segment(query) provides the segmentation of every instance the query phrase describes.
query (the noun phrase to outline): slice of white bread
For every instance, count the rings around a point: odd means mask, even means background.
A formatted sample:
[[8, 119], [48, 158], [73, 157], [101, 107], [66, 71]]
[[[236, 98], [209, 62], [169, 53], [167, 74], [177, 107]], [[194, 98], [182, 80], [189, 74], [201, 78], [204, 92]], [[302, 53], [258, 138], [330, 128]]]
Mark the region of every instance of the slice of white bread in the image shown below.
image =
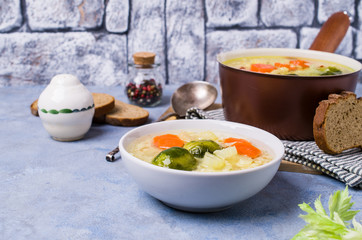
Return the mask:
[[313, 132], [315, 141], [320, 149], [329, 154], [337, 154], [347, 149], [353, 148], [362, 147], [362, 98], [357, 99], [355, 94], [352, 92], [344, 91], [340, 94], [331, 94], [328, 96], [328, 100], [322, 100], [316, 110], [313, 123]]
[[115, 106], [113, 110], [109, 113], [105, 115], [105, 117], [104, 121], [109, 124], [111, 125], [120, 126], [136, 126], [141, 125], [147, 122], [149, 116], [149, 112], [141, 107], [125, 103], [121, 101], [117, 100], [115, 100]]

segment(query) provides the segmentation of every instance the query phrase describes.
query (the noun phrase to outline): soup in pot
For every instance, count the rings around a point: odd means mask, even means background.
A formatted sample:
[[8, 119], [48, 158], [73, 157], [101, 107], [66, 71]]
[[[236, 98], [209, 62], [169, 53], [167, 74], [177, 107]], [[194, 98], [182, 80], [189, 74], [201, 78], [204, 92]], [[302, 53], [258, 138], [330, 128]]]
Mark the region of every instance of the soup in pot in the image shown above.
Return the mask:
[[301, 58], [281, 56], [259, 56], [257, 57], [244, 57], [228, 60], [222, 63], [223, 64], [237, 69], [241, 69], [254, 72], [267, 73], [271, 74], [284, 75], [312, 76], [319, 76], [336, 75], [345, 74], [353, 72], [353, 69], [343, 65], [337, 63], [321, 60], [306, 58]]

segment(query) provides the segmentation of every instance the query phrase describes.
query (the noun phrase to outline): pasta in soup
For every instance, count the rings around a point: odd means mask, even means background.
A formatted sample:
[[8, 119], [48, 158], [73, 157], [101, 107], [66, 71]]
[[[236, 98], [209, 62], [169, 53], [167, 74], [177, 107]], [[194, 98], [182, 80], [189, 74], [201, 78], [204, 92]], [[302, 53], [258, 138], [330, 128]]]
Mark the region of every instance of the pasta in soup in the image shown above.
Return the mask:
[[222, 63], [223, 64], [237, 69], [241, 69], [254, 72], [267, 73], [271, 74], [284, 75], [313, 76], [318, 76], [337, 75], [349, 73], [353, 72], [353, 69], [343, 65], [327, 61], [307, 58], [301, 58], [281, 56], [260, 56], [256, 57], [244, 57], [228, 60]]
[[189, 171], [212, 172], [233, 171], [257, 167], [262, 165], [271, 161], [272, 157], [270, 153], [264, 149], [260, 149], [246, 139], [227, 136], [221, 133], [217, 133], [209, 131], [183, 131], [179, 131], [157, 134], [145, 135], [134, 141], [127, 147], [127, 151], [136, 157], [142, 160], [158, 166], [169, 168]]

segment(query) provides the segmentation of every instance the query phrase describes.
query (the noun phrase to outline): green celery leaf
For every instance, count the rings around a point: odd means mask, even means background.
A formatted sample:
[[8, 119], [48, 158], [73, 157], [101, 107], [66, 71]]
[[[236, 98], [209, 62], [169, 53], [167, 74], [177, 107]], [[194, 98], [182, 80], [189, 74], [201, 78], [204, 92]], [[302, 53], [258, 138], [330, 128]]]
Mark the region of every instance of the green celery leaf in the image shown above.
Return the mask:
[[361, 240], [362, 238], [362, 232], [360, 231], [353, 230], [349, 230], [347, 234], [344, 235], [342, 239], [345, 240]]
[[334, 212], [334, 214], [333, 221], [341, 225], [346, 226], [345, 222], [342, 220], [337, 212]]
[[328, 204], [329, 206], [330, 216], [332, 220], [334, 217], [334, 212], [338, 213], [340, 217], [344, 222], [352, 220], [353, 218], [359, 211], [349, 211], [353, 205], [353, 201], [351, 204], [351, 196], [349, 196], [348, 188], [346, 187], [344, 191], [340, 192], [340, 191], [335, 192], [332, 196], [330, 196]]
[[[338, 239], [347, 240], [362, 239], [362, 225], [356, 221], [354, 217], [359, 211], [350, 211], [351, 207], [355, 203], [351, 203], [351, 197], [348, 192], [348, 187], [346, 187], [344, 191], [337, 191], [332, 195], [330, 196], [328, 204], [330, 213], [328, 216], [322, 204], [319, 196], [314, 203], [315, 211], [310, 205], [306, 203], [299, 204], [299, 208], [308, 214], [298, 216], [306, 221], [307, 225], [298, 232], [293, 238], [293, 240], [308, 239]], [[353, 228], [348, 227], [349, 223], [346, 221], [352, 220]]]
[[362, 225], [355, 220], [355, 218], [353, 218], [352, 221], [352, 223], [354, 227], [353, 229], [348, 229], [348, 232], [343, 237], [344, 240], [361, 240], [362, 238]]
[[330, 239], [342, 239], [342, 237], [333, 232], [320, 230], [316, 230], [313, 226], [309, 225], [307, 225], [297, 234], [291, 239], [294, 240], [311, 240]]
[[314, 202], [314, 206], [315, 208], [317, 213], [319, 214], [327, 217], [327, 215], [320, 200], [320, 196], [321, 197], [320, 195], [317, 200]]
[[353, 218], [352, 223], [354, 227], [355, 230], [361, 232], [362, 234], [362, 224], [358, 223], [355, 219], [356, 218]]

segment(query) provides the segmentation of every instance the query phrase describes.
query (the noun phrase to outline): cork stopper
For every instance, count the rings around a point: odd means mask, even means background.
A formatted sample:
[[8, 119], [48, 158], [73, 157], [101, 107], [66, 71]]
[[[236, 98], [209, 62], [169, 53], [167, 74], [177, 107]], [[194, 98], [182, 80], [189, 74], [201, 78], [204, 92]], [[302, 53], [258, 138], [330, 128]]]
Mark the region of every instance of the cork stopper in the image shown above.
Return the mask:
[[151, 52], [138, 52], [133, 54], [134, 63], [138, 65], [150, 65], [154, 64], [156, 54]]

